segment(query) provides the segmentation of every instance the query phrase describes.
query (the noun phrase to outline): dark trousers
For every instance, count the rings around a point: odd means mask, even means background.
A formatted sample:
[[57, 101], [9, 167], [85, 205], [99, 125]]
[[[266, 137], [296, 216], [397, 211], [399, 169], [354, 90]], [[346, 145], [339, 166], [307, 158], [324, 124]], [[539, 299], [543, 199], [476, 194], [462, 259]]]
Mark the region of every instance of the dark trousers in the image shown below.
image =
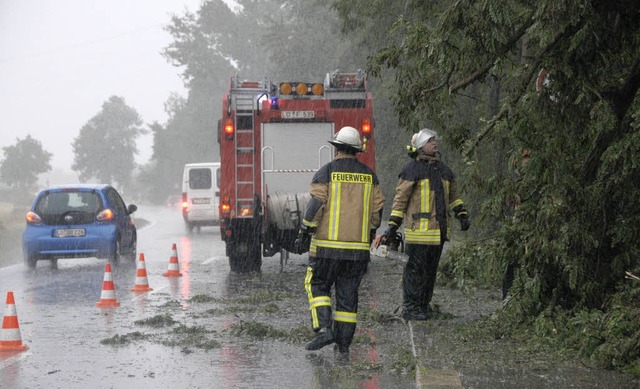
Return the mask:
[[403, 309], [408, 312], [417, 313], [421, 312], [426, 313], [432, 298], [436, 280], [437, 271], [444, 244], [434, 245], [406, 244], [406, 253], [409, 257], [404, 269], [403, 278]]
[[331, 298], [331, 288], [335, 284], [335, 322], [334, 335], [336, 343], [349, 346], [356, 328], [358, 304], [358, 290], [363, 277], [366, 273], [368, 261], [341, 260], [324, 258], [310, 258], [305, 284], [311, 307], [312, 321], [317, 317], [318, 323], [312, 323], [314, 330], [325, 327], [331, 329], [331, 306], [324, 305], [326, 301], [315, 307], [314, 301], [322, 301], [323, 297]]

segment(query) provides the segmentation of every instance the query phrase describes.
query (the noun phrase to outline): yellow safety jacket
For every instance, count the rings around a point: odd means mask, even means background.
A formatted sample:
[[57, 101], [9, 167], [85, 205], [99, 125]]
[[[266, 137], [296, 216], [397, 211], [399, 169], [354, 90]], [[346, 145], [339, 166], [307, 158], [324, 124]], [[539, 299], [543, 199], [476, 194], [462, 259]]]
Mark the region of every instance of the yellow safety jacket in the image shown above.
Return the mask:
[[454, 211], [456, 216], [467, 215], [462, 199], [458, 195], [455, 177], [450, 168], [436, 158], [432, 158], [422, 155], [407, 164], [399, 175], [399, 179], [393, 201], [389, 224], [399, 226], [405, 221], [405, 242], [412, 244], [438, 245], [447, 240], [451, 233], [450, 210]]
[[334, 160], [323, 166], [314, 176], [309, 190], [311, 197], [306, 209], [302, 224], [315, 230], [310, 245], [310, 257], [356, 260], [369, 260], [370, 232], [380, 226], [384, 200], [376, 174], [368, 167], [357, 160], [355, 155], [338, 152]]

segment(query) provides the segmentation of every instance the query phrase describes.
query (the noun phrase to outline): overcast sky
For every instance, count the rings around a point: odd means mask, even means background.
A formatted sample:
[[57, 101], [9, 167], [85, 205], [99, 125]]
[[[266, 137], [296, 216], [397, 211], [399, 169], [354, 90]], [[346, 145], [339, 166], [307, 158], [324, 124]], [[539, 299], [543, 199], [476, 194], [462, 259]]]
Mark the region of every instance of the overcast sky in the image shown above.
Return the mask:
[[[160, 55], [160, 51], [171, 41], [171, 36], [161, 28], [170, 22], [170, 14], [183, 14], [185, 9], [196, 11], [202, 0], [0, 0], [0, 156], [3, 147], [15, 144], [17, 138], [23, 139], [29, 134], [42, 143], [44, 149], [54, 154], [50, 165], [57, 170], [69, 170], [73, 160], [71, 144], [82, 126], [100, 111], [102, 105], [112, 95], [122, 96], [128, 105], [137, 110], [145, 123], [156, 121], [166, 123], [164, 104], [172, 90], [184, 96], [186, 92], [179, 77], [180, 69], [174, 68]], [[137, 162], [146, 162], [151, 154], [151, 138], [148, 136], [138, 141], [140, 152]]]

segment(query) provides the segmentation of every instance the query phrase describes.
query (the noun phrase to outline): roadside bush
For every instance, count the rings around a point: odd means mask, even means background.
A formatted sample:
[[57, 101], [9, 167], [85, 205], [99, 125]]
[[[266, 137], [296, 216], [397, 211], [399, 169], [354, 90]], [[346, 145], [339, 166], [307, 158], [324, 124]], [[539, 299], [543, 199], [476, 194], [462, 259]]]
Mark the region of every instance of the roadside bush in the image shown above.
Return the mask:
[[468, 243], [452, 244], [448, 250], [447, 255], [442, 258], [439, 269], [438, 281], [451, 287], [455, 287], [463, 290], [467, 290], [472, 287], [483, 288], [497, 288], [499, 284], [500, 264], [496, 261], [495, 248], [496, 243], [492, 238], [484, 241]]

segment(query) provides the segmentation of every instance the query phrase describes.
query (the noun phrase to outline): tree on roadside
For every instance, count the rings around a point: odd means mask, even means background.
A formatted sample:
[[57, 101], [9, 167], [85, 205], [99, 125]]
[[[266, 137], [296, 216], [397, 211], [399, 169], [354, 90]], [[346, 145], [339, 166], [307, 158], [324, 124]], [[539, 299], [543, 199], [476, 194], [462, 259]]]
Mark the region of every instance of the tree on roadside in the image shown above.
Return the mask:
[[23, 139], [17, 138], [15, 145], [3, 147], [4, 156], [0, 168], [0, 179], [5, 183], [24, 195], [35, 189], [39, 174], [47, 172], [51, 170], [50, 160], [53, 154], [43, 149], [41, 142], [28, 135]]
[[[632, 277], [640, 272], [640, 169], [640, 23], [640, 3], [629, 0], [613, 2], [557, 0], [530, 1], [464, 0], [453, 2], [405, 2], [406, 12], [398, 19], [392, 32], [399, 44], [390, 45], [371, 57], [370, 70], [376, 74], [392, 69], [396, 112], [404, 125], [411, 126], [428, 117], [467, 160], [465, 176], [460, 179], [483, 193], [476, 220], [500, 218], [506, 200], [516, 192], [522, 200], [513, 217], [497, 219], [488, 238], [457, 258], [461, 262], [454, 267], [461, 271], [476, 258], [487, 258], [496, 270], [515, 258], [518, 269], [507, 314], [512, 313], [509, 323], [534, 324], [543, 337], [559, 333], [594, 361], [609, 367], [640, 366], [640, 349], [620, 339], [636, 339], [640, 332], [638, 286]], [[367, 9], [365, 0], [336, 0], [344, 21], [359, 18]], [[530, 160], [517, 183], [512, 182], [513, 162], [524, 149], [530, 153]]]
[[[169, 196], [181, 193], [182, 177], [183, 166], [197, 157], [190, 154], [181, 138], [189, 136], [184, 132], [180, 131], [188, 117], [184, 109], [185, 99], [173, 93], [165, 105], [165, 112], [169, 115], [169, 119], [165, 125], [155, 122], [149, 126], [153, 136], [153, 152], [149, 162], [141, 167], [138, 180], [142, 185], [142, 195], [153, 203], [163, 202]], [[215, 160], [210, 157], [205, 160]]]
[[[222, 103], [222, 96], [231, 76], [238, 73], [245, 77], [252, 77], [256, 71], [261, 78], [263, 70], [261, 66], [265, 59], [260, 46], [260, 25], [266, 14], [257, 14], [253, 11], [263, 2], [251, 2], [234, 13], [224, 1], [203, 1], [196, 13], [186, 12], [182, 15], [173, 15], [171, 23], [164, 28], [173, 36], [173, 42], [163, 51], [163, 55], [172, 65], [182, 68], [182, 77], [189, 92], [179, 110], [174, 111], [166, 127], [166, 135], [172, 138], [173, 147], [172, 154], [165, 156], [170, 158], [178, 154], [179, 158], [172, 158], [178, 165], [190, 162], [211, 161], [219, 159], [219, 151], [216, 143], [217, 121], [220, 115]], [[158, 154], [157, 158], [162, 158], [163, 154]]]
[[166, 123], [156, 123], [152, 128], [154, 135], [154, 154], [149, 165], [143, 168], [145, 179], [158, 185], [153, 192], [156, 200], [163, 200], [173, 192], [174, 182], [179, 182], [183, 164], [191, 162], [219, 160], [219, 147], [216, 140], [223, 96], [229, 84], [230, 77], [237, 76], [242, 79], [263, 80], [266, 76], [275, 82], [286, 80], [323, 80], [325, 73], [338, 69], [352, 71], [366, 66], [366, 53], [351, 43], [349, 38], [340, 35], [338, 22], [333, 11], [322, 1], [286, 1], [282, 0], [238, 1], [239, 9], [232, 10], [223, 1], [204, 1], [196, 12], [173, 16], [166, 30], [173, 36], [173, 41], [162, 53], [172, 64], [182, 69], [182, 76], [189, 91], [187, 98], [171, 96], [164, 108], [170, 117]]
[[73, 140], [74, 160], [71, 168], [78, 173], [80, 180], [84, 181], [95, 179], [103, 183], [116, 183], [123, 187], [127, 186], [133, 171], [136, 166], [134, 157], [138, 152], [136, 144], [137, 137], [147, 131], [141, 127], [142, 121], [136, 110], [126, 105], [124, 98], [113, 96], [102, 105], [101, 111], [92, 118], [80, 129], [80, 134]]

